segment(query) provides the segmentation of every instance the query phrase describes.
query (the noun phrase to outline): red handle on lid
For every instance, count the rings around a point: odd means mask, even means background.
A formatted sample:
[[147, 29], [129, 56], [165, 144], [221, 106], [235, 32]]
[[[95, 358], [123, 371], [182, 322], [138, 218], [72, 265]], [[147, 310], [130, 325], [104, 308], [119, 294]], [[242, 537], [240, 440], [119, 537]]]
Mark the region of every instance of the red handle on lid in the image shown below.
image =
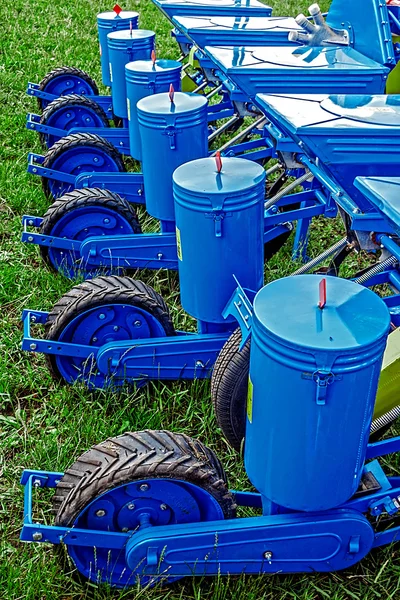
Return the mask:
[[326, 278], [324, 278], [320, 281], [319, 286], [319, 301], [318, 306], [321, 310], [325, 307], [327, 299], [326, 284]]
[[171, 82], [169, 90], [169, 97], [172, 104], [174, 101], [174, 96], [175, 92], [173, 84]]
[[151, 53], [151, 59], [153, 63], [153, 67], [155, 65], [156, 59], [156, 54], [154, 48]]
[[123, 9], [117, 4], [115, 4], [114, 8], [113, 6], [113, 10], [119, 17], [119, 15], [122, 11]]
[[222, 160], [220, 151], [218, 150], [215, 155], [215, 160], [218, 174], [219, 173], [221, 173], [222, 167]]

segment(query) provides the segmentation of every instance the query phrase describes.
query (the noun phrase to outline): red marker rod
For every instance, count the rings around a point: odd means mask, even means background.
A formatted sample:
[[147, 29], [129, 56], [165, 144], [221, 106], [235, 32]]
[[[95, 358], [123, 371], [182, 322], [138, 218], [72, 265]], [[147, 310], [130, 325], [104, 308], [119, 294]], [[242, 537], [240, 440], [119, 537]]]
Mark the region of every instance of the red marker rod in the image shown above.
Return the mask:
[[156, 62], [156, 53], [154, 49], [153, 49], [151, 53], [151, 58], [153, 65], [154, 66]]
[[319, 301], [318, 306], [321, 310], [325, 307], [327, 299], [326, 284], [326, 278], [324, 278], [320, 281], [319, 286]]
[[117, 4], [115, 4], [113, 8], [113, 10], [117, 15], [118, 17], [121, 12], [122, 12], [122, 8]]
[[174, 101], [174, 96], [175, 92], [173, 84], [170, 84], [169, 93], [169, 97], [172, 104]]
[[217, 151], [215, 155], [215, 160], [218, 174], [219, 173], [221, 173], [222, 169], [222, 160], [220, 151]]

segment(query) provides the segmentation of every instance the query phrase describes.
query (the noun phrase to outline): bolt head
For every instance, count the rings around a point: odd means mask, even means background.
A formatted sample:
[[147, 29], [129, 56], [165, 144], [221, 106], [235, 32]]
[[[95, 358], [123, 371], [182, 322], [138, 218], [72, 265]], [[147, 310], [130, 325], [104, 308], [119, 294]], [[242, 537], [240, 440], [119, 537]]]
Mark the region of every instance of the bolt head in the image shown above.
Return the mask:
[[43, 534], [39, 532], [35, 532], [34, 534], [33, 532], [32, 539], [35, 541], [41, 541], [43, 538]]
[[160, 505], [160, 509], [163, 511], [167, 510], [168, 508], [168, 506], [164, 503], [163, 503]]
[[110, 219], [108, 218], [104, 218], [103, 222], [106, 224], [109, 224], [110, 223]]
[[137, 327], [141, 327], [142, 324], [141, 321], [138, 320], [134, 322], [134, 326]]
[[140, 491], [144, 492], [148, 491], [149, 487], [149, 485], [147, 484], [141, 484], [139, 488], [140, 490]]
[[98, 339], [97, 337], [93, 337], [92, 340], [93, 343], [96, 343]]
[[37, 168], [33, 168], [32, 171], [34, 173], [38, 172], [37, 171]]
[[33, 226], [33, 220], [29, 220], [28, 223], [30, 226]]
[[118, 327], [117, 325], [113, 327], [113, 329], [116, 333], [119, 329], [119, 325]]
[[100, 518], [105, 516], [106, 515], [106, 511], [104, 509], [100, 509], [98, 510], [97, 510], [95, 514], [96, 514], [97, 517], [101, 517]]
[[266, 560], [271, 560], [273, 556], [273, 555], [272, 551], [268, 551], [264, 552], [264, 555], [263, 555]]
[[35, 315], [31, 315], [30, 321], [34, 323], [35, 321], [36, 323], [36, 317]]
[[93, 160], [96, 164], [99, 160], [99, 158], [98, 157], [94, 157]]
[[66, 116], [68, 118], [72, 117], [71, 116], [71, 113], [67, 113]]
[[101, 320], [104, 320], [105, 319], [105, 315], [104, 313], [100, 313], [98, 318]]
[[135, 508], [135, 504], [133, 503], [129, 503], [127, 506], [128, 510], [134, 510]]
[[36, 343], [32, 343], [31, 345], [30, 343], [30, 349], [32, 350], [36, 350], [37, 346], [37, 345]]
[[34, 239], [33, 236], [28, 236], [28, 242], [33, 242]]
[[35, 479], [33, 482], [33, 486], [37, 488], [37, 487], [41, 487], [41, 481], [39, 479]]

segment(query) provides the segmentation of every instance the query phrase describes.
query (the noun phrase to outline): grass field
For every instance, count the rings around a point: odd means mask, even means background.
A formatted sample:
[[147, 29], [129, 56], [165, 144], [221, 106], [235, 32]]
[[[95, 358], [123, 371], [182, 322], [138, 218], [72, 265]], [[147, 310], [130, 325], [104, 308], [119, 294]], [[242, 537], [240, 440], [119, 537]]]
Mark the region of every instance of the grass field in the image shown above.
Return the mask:
[[[101, 10], [109, 9], [111, 5], [97, 0], [66, 0], [50, 3], [43, 0], [15, 0], [0, 4], [0, 63], [0, 433], [0, 598], [6, 600], [66, 600], [120, 598], [187, 600], [209, 599], [216, 600], [247, 598], [251, 600], [291, 598], [302, 600], [387, 599], [400, 597], [400, 569], [395, 547], [374, 552], [357, 567], [340, 574], [304, 576], [187, 579], [164, 589], [113, 591], [76, 583], [69, 572], [64, 573], [50, 545], [22, 545], [18, 539], [22, 521], [22, 490], [18, 482], [23, 468], [63, 470], [92, 444], [127, 430], [166, 428], [198, 437], [218, 453], [228, 474], [231, 487], [251, 489], [242, 467], [217, 430], [210, 401], [209, 382], [168, 384], [153, 383], [133, 394], [90, 393], [78, 387], [70, 388], [57, 384], [51, 379], [42, 356], [22, 353], [20, 315], [24, 307], [47, 310], [71, 287], [72, 283], [49, 271], [41, 262], [37, 249], [20, 244], [21, 217], [24, 213], [42, 215], [47, 206], [39, 180], [26, 174], [26, 153], [41, 150], [37, 136], [25, 129], [25, 114], [36, 109], [36, 103], [25, 95], [27, 80], [38, 82], [47, 71], [57, 66], [68, 65], [84, 68], [100, 82], [100, 71], [95, 16]], [[141, 14], [140, 26], [157, 31], [157, 55], [170, 58], [178, 56], [178, 50], [169, 34], [170, 26], [149, 0], [133, 0], [125, 7], [137, 10]], [[183, 329], [194, 325], [179, 307], [179, 288], [177, 275], [160, 272], [140, 274], [142, 279], [164, 294], [171, 308], [176, 326]], [[313, 254], [340, 235], [340, 225], [318, 221], [313, 228], [311, 249]], [[267, 267], [267, 280], [290, 273], [290, 247], [286, 247]], [[308, 0], [277, 0], [273, 13], [294, 15], [307, 9]], [[42, 494], [36, 506], [38, 519], [49, 519], [48, 508], [49, 494]], [[324, 0], [320, 7], [326, 9], [330, 1]]]

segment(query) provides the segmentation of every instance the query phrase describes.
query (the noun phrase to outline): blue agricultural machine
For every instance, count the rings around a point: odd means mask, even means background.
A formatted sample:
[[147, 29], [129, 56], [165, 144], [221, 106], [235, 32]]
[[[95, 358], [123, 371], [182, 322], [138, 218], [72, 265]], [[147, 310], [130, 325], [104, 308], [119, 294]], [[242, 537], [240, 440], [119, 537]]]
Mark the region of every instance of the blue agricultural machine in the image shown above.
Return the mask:
[[[375, 548], [397, 541], [400, 530], [396, 518], [399, 512], [400, 477], [387, 476], [378, 458], [400, 451], [400, 437], [369, 444], [368, 440], [380, 368], [390, 326], [389, 308], [377, 295], [355, 283], [335, 277], [308, 275], [278, 280], [261, 289], [254, 300], [250, 370], [251, 390], [247, 405], [244, 463], [250, 480], [258, 492], [229, 490], [224, 468], [212, 450], [190, 437], [165, 431], [145, 431], [126, 434], [104, 441], [83, 454], [66, 472], [24, 471], [21, 482], [25, 489], [23, 541], [63, 544], [79, 573], [92, 582], [121, 587], [173, 582], [185, 576], [329, 572], [350, 568]], [[56, 515], [54, 526], [37, 523], [32, 502], [34, 488], [54, 488], [53, 505]], [[237, 507], [253, 507], [259, 516], [235, 518]], [[296, 298], [296, 312], [288, 298]]]
[[[390, 71], [396, 69], [398, 50], [394, 36], [400, 31], [396, 3], [371, 0], [349, 3], [333, 0], [325, 21], [315, 4], [310, 9], [313, 22], [303, 16], [277, 24], [267, 8], [254, 0], [220, 0], [215, 17], [208, 0], [159, 0], [156, 4], [172, 20], [181, 49], [197, 58], [204, 83], [223, 86], [233, 107], [243, 104], [256, 118], [243, 138], [238, 134], [216, 153], [207, 148], [209, 113], [206, 97], [176, 91], [135, 97], [143, 175], [95, 168], [75, 174], [68, 164], [61, 169], [34, 162], [40, 174], [64, 189], [51, 209], [55, 216], [50, 231], [33, 231], [47, 220], [24, 216], [24, 241], [41, 245], [49, 253], [51, 265], [72, 277], [76, 260], [90, 276], [100, 267], [159, 266], [178, 269], [182, 307], [197, 321], [197, 333], [176, 330], [165, 302], [149, 285], [125, 276], [100, 276], [77, 285], [48, 312], [25, 309], [23, 349], [45, 354], [53, 376], [68, 383], [81, 382], [91, 389], [128, 384], [142, 385], [152, 379], [176, 380], [212, 377], [211, 392], [217, 420], [229, 444], [244, 452], [244, 465], [256, 492], [229, 490], [221, 462], [209, 448], [185, 435], [161, 431], [130, 432], [96, 445], [80, 457], [66, 472], [24, 471], [21, 482], [25, 489], [23, 541], [64, 544], [79, 573], [92, 582], [121, 587], [173, 582], [185, 576], [330, 572], [351, 567], [376, 548], [399, 540], [400, 477], [388, 475], [378, 458], [400, 451], [400, 437], [375, 441], [400, 413], [400, 398], [382, 393], [386, 365], [399, 360], [400, 290], [399, 202], [400, 95], [384, 95]], [[306, 261], [291, 276], [263, 285], [264, 245], [291, 231], [296, 220], [294, 255]], [[306, 256], [310, 221], [319, 216], [342, 218], [346, 235], [311, 261]], [[162, 224], [160, 234], [141, 234], [138, 222], [128, 227], [111, 212], [123, 202], [127, 216], [136, 195]], [[33, 504], [33, 488], [54, 488], [55, 525], [37, 524]], [[372, 264], [344, 279], [339, 271], [348, 255], [367, 251]], [[130, 176], [137, 186], [124, 200], [115, 194]], [[236, 507], [251, 507], [258, 516], [236, 518]], [[234, 45], [232, 29], [249, 35], [243, 45]], [[147, 238], [153, 255], [146, 266], [141, 249]], [[280, 170], [278, 181], [267, 191], [267, 175]], [[85, 192], [96, 199], [93, 205], [78, 204]], [[265, 45], [259, 45], [261, 31], [272, 31]], [[79, 167], [79, 153], [65, 161]], [[44, 336], [33, 336], [35, 326], [44, 327]], [[398, 382], [397, 369], [390, 373], [390, 384]], [[384, 295], [373, 293], [384, 285]]]

